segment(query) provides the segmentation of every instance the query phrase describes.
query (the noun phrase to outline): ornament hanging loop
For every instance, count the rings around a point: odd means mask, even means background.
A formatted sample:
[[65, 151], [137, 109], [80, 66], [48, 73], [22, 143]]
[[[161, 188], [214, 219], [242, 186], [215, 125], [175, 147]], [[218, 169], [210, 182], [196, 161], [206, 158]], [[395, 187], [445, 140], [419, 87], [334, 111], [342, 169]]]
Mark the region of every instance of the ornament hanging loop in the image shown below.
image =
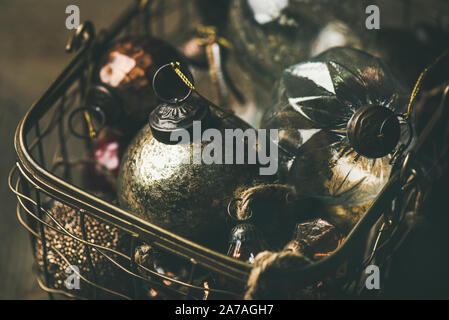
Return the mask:
[[[82, 139], [90, 139], [95, 138], [100, 130], [105, 127], [106, 121], [106, 116], [104, 112], [98, 107], [84, 106], [86, 107], [80, 107], [73, 110], [69, 116], [68, 121], [68, 127], [70, 132], [76, 137]], [[74, 125], [75, 116], [80, 113], [85, 117], [88, 131], [88, 135], [77, 132]], [[94, 118], [98, 120], [99, 124], [99, 129], [95, 130], [92, 119], [92, 115], [94, 115]]]
[[[181, 64], [178, 62], [171, 62], [160, 67], [154, 75], [152, 84], [155, 95], [162, 101], [172, 104], [177, 104], [189, 98], [195, 88], [193, 84], [193, 77], [188, 70], [181, 71]], [[170, 90], [167, 88], [174, 88], [174, 90]], [[176, 74], [176, 78], [172, 76]], [[181, 80], [182, 84], [178, 82]], [[187, 76], [184, 74], [187, 73]]]
[[[172, 62], [165, 65], [160, 68], [156, 73], [153, 79], [153, 88], [157, 96], [162, 100], [166, 102], [171, 103], [181, 102], [188, 98], [192, 92], [192, 91], [196, 93], [196, 95], [209, 103], [210, 107], [217, 109], [224, 113], [226, 118], [229, 115], [233, 115], [233, 113], [215, 104], [198, 92], [195, 87], [193, 83], [193, 77], [188, 70], [184, 70], [187, 72], [188, 76], [183, 73], [181, 65], [179, 62]], [[183, 83], [183, 85], [188, 87], [190, 91], [180, 100], [175, 100], [173, 99], [169, 100], [162, 98], [158, 93], [155, 87], [155, 80], [158, 73], [164, 68], [169, 66], [171, 67], [178, 77]], [[191, 82], [189, 79], [189, 75], [192, 80]]]

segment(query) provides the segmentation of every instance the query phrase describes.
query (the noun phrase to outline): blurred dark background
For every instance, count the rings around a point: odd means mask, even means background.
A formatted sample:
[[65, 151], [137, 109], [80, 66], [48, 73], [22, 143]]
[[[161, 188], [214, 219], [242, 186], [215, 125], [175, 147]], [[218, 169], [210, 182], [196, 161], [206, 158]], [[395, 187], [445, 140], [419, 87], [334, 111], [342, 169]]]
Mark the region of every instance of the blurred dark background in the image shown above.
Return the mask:
[[73, 4], [79, 6], [81, 23], [86, 20], [93, 20], [97, 30], [107, 27], [131, 1], [109, 0], [79, 0], [75, 1], [59, 0], [16, 0], [12, 1], [0, 0], [0, 7], [0, 147], [1, 153], [0, 164], [0, 299], [46, 299], [46, 295], [37, 285], [32, 272], [32, 257], [28, 234], [17, 220], [15, 212], [17, 203], [16, 199], [7, 186], [7, 177], [15, 159], [13, 144], [14, 131], [20, 119], [35, 100], [38, 99], [73, 56], [64, 52], [68, 37], [74, 32], [65, 28], [65, 21], [68, 16], [65, 12], [67, 6]]

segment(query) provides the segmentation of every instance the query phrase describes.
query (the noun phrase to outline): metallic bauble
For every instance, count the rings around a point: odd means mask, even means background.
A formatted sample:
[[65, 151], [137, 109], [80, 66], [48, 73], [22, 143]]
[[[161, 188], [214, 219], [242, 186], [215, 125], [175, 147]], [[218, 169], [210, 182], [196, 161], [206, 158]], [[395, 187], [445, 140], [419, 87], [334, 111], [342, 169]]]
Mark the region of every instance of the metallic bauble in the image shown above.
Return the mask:
[[[224, 225], [227, 205], [234, 197], [236, 189], [250, 186], [254, 178], [259, 174], [257, 165], [207, 164], [192, 162], [195, 148], [205, 149], [209, 142], [194, 141], [190, 143], [170, 144], [157, 139], [163, 138], [154, 136], [153, 132], [159, 132], [147, 124], [137, 135], [128, 148], [122, 161], [119, 173], [118, 184], [119, 201], [122, 207], [141, 218], [167, 230], [192, 239], [199, 239], [216, 228]], [[201, 123], [203, 127], [210, 126], [219, 130], [224, 138], [224, 129], [240, 128], [244, 130], [249, 126], [233, 115], [223, 113], [214, 108], [210, 108], [208, 120]], [[188, 104], [202, 104], [205, 100], [193, 99], [183, 107], [171, 110], [177, 114], [190, 111]], [[170, 127], [176, 123], [166, 121], [169, 114], [165, 114], [165, 121], [152, 121], [153, 125]], [[155, 111], [153, 118], [159, 113]], [[167, 104], [161, 107], [167, 109]]]
[[[282, 152], [280, 156], [280, 178], [282, 182], [293, 184], [299, 194], [316, 198], [328, 205], [340, 220], [343, 209], [346, 223], [354, 225], [351, 212], [358, 212], [361, 205], [365, 212], [366, 204], [374, 199], [388, 180], [391, 169], [391, 155], [399, 144], [407, 142], [410, 134], [406, 129], [402, 130], [398, 145], [397, 116], [406, 111], [409, 94], [380, 60], [366, 53], [350, 48], [342, 47], [329, 50], [309, 61], [291, 66], [284, 71], [275, 92], [273, 106], [265, 113], [261, 128], [279, 128], [279, 142]], [[352, 119], [357, 123], [348, 140], [348, 123], [354, 115], [367, 116], [363, 110], [375, 111], [373, 117], [367, 114], [373, 126], [360, 131], [358, 117]], [[394, 118], [388, 146], [376, 144], [379, 139], [377, 129], [381, 128], [384, 120], [390, 116]], [[371, 134], [375, 136], [366, 138]]]
[[[150, 36], [141, 37], [133, 36], [127, 36], [114, 43], [101, 59], [97, 68], [97, 78], [93, 79], [100, 84], [96, 87], [93, 87], [90, 94], [93, 98], [93, 100], [104, 99], [106, 104], [103, 111], [106, 113], [111, 100], [116, 99], [120, 100], [121, 107], [125, 117], [119, 115], [119, 119], [114, 119], [122, 124], [125, 119], [129, 119], [133, 123], [128, 126], [134, 125], [134, 130], [140, 129], [135, 127], [135, 123], [143, 124], [146, 120], [149, 113], [157, 104], [157, 99], [152, 89], [152, 80], [156, 71], [163, 65], [175, 61], [180, 61], [180, 56], [175, 48], [164, 41]], [[114, 115], [118, 115], [117, 110], [113, 110]], [[113, 97], [108, 99], [108, 95]]]
[[230, 8], [230, 34], [236, 50], [244, 65], [258, 78], [269, 84], [273, 84], [281, 74], [284, 68], [297, 62], [305, 60], [331, 47], [346, 45], [362, 47], [362, 37], [373, 37], [370, 33], [362, 29], [363, 22], [365, 17], [363, 3], [351, 1], [334, 1], [320, 0], [316, 1], [298, 0], [232, 0]]
[[[409, 41], [412, 36], [408, 29], [416, 24], [425, 22], [432, 26], [448, 24], [445, 14], [449, 8], [447, 1], [435, 0], [425, 2], [414, 0], [408, 2], [380, 0], [364, 1], [342, 0], [338, 1], [324, 0], [230, 0], [229, 27], [230, 37], [242, 62], [254, 75], [253, 80], [262, 79], [270, 85], [281, 75], [282, 70], [288, 66], [321, 53], [330, 48], [338, 46], [351, 46], [387, 58], [388, 62], [398, 62], [412, 60], [408, 56], [421, 55], [421, 48], [410, 46]], [[370, 29], [367, 24], [371, 21], [373, 5], [379, 9], [379, 29]], [[414, 69], [414, 65], [407, 65], [406, 68]], [[433, 49], [427, 46], [427, 54]], [[391, 36], [390, 29], [396, 29]], [[410, 71], [404, 70], [407, 76]]]

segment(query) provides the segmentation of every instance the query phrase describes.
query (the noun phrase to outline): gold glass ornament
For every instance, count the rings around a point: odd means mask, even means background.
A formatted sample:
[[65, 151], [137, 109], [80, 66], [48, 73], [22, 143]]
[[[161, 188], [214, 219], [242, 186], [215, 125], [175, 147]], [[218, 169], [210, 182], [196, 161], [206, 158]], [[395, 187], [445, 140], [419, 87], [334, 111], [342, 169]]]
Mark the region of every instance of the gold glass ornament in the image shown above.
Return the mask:
[[280, 181], [294, 185], [299, 194], [316, 198], [326, 204], [324, 211], [336, 219], [333, 223], [343, 224], [345, 228], [350, 228], [377, 195], [388, 180], [391, 169], [391, 162], [393, 154], [412, 142], [413, 132], [407, 129], [404, 113], [407, 109], [409, 93], [394, 77], [386, 66], [377, 58], [356, 49], [342, 47], [329, 50], [311, 60], [291, 66], [284, 71], [274, 95], [274, 104], [265, 114], [261, 126], [265, 128], [279, 128], [280, 164]]
[[[172, 79], [170, 87], [160, 86], [155, 76], [155, 90], [165, 102], [161, 103], [150, 115], [150, 122], [139, 132], [126, 151], [119, 171], [118, 190], [120, 205], [130, 212], [158, 226], [191, 239], [203, 238], [217, 228], [223, 228], [228, 203], [232, 200], [236, 189], [251, 185], [258, 174], [258, 166], [250, 164], [225, 164], [224, 158], [221, 164], [205, 164], [197, 156], [204, 153], [210, 142], [195, 138], [195, 132], [192, 132], [193, 122], [199, 123], [201, 132], [208, 128], [215, 128], [225, 137], [224, 130], [240, 128], [244, 130], [251, 127], [230, 113], [225, 112], [212, 105], [203, 98], [190, 97], [190, 90], [169, 67], [158, 75], [162, 79], [167, 77]], [[171, 134], [181, 131], [193, 133], [186, 143], [177, 143], [170, 140]], [[210, 239], [208, 244], [219, 239], [215, 236]], [[169, 98], [174, 96], [179, 98]]]

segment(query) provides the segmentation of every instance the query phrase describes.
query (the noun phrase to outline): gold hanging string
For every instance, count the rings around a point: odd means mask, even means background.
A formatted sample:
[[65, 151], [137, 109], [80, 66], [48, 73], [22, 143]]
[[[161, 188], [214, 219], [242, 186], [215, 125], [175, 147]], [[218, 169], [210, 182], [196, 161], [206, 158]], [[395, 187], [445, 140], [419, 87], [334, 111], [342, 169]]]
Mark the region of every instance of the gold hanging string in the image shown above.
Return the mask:
[[182, 72], [180, 69], [180, 62], [176, 61], [178, 62], [171, 62], [170, 64], [172, 68], [173, 68], [175, 72], [180, 78], [191, 90], [196, 91], [196, 90], [194, 86], [189, 80]]
[[411, 95], [410, 98], [407, 110], [408, 111], [401, 116], [406, 120], [410, 117], [412, 109], [412, 105], [421, 88], [422, 84], [422, 82], [424, 78], [430, 70], [431, 70], [449, 53], [449, 49], [448, 49], [440, 55], [430, 66], [426, 67], [420, 75], [414, 87]]

